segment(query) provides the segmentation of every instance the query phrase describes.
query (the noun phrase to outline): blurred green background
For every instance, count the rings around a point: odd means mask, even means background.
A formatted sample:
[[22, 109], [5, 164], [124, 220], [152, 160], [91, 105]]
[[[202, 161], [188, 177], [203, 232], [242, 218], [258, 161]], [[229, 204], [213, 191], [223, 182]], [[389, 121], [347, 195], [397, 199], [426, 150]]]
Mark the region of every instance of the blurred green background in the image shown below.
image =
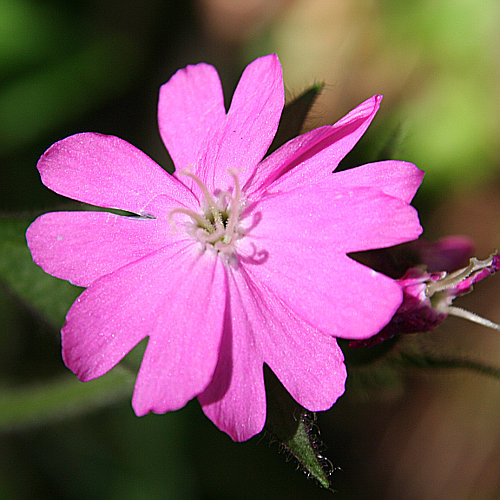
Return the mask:
[[[385, 96], [378, 118], [347, 161], [348, 165], [374, 161], [391, 144], [392, 158], [410, 160], [428, 173], [416, 201], [428, 239], [450, 234], [465, 234], [475, 239], [478, 256], [483, 258], [500, 245], [500, 117], [500, 3], [496, 0], [428, 0], [404, 2], [393, 0], [194, 0], [186, 1], [0, 0], [0, 217], [32, 217], [68, 203], [41, 185], [35, 165], [42, 152], [57, 140], [80, 131], [97, 131], [122, 137], [167, 167], [170, 161], [156, 130], [157, 89], [180, 67], [202, 60], [217, 65], [228, 99], [245, 64], [259, 55], [277, 51], [283, 65], [288, 99], [316, 81], [327, 83], [308, 120], [308, 128], [332, 122], [375, 92]], [[17, 426], [15, 419], [0, 426], [0, 499], [184, 499], [327, 498], [331, 493], [319, 489], [260, 436], [245, 444], [234, 444], [205, 418], [195, 400], [183, 410], [163, 416], [134, 417], [128, 390], [80, 408], [82, 414], [49, 419], [40, 414]], [[412, 499], [495, 499], [500, 498], [500, 382], [464, 372], [434, 373], [406, 370], [389, 384], [375, 373], [352, 375], [348, 392], [331, 411], [318, 417], [328, 456], [337, 469], [332, 476], [337, 498]], [[60, 358], [58, 328], [20, 298], [30, 287], [19, 268], [19, 285], [12, 286], [17, 266], [16, 261], [0, 263], [0, 318], [3, 341], [0, 358], [0, 417], [23, 403], [24, 388], [69, 375]], [[486, 362], [500, 367], [500, 336], [451, 319], [430, 336], [431, 349], [471, 354]], [[487, 281], [460, 304], [499, 323], [500, 279]], [[360, 379], [371, 388], [360, 392]]]

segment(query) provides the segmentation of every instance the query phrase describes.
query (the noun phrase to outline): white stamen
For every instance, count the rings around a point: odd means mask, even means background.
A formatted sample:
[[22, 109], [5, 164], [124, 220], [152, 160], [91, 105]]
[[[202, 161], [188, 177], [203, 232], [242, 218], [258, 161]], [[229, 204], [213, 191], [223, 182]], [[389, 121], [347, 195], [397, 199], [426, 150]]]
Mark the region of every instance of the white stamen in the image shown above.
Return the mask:
[[[428, 282], [426, 288], [426, 295], [435, 309], [441, 312], [468, 320], [477, 324], [496, 330], [500, 330], [500, 325], [493, 322], [467, 310], [451, 305], [456, 296], [465, 292], [452, 292], [459, 284], [468, 279], [476, 273], [488, 268], [492, 266], [494, 255], [493, 253], [490, 257], [484, 260], [480, 260], [475, 257], [471, 258], [468, 266], [449, 274], [446, 274], [441, 278], [437, 280]], [[472, 289], [473, 282], [470, 286]], [[473, 276], [472, 281], [475, 281]]]
[[491, 329], [500, 330], [500, 325], [497, 324], [476, 314], [456, 306], [447, 306], [446, 312], [451, 315], [465, 319]]
[[184, 170], [179, 172], [179, 175], [185, 175], [189, 177], [195, 181], [195, 182], [200, 188], [204, 196], [213, 217], [215, 221], [219, 221], [222, 222], [221, 216], [215, 201], [205, 185], [200, 179], [189, 171]]
[[235, 194], [231, 202], [231, 210], [229, 218], [227, 223], [226, 230], [226, 234], [229, 235], [231, 240], [234, 235], [234, 232], [236, 224], [239, 219], [241, 207], [241, 189], [240, 185], [239, 180], [235, 171], [229, 168], [228, 172], [233, 178], [235, 185]]
[[169, 220], [175, 230], [176, 228], [175, 222], [172, 216], [177, 213], [181, 213], [187, 215], [197, 222], [199, 225], [208, 231], [210, 226], [210, 222], [204, 217], [191, 210], [183, 208], [177, 208], [170, 211], [168, 215]]
[[482, 260], [472, 257], [469, 264], [466, 268], [461, 269], [447, 275], [439, 280], [431, 282], [427, 285], [426, 292], [426, 296], [431, 297], [436, 293], [456, 286], [465, 279], [466, 279], [473, 273], [491, 266], [493, 258], [492, 254], [488, 259]]
[[191, 220], [191, 224], [187, 228], [188, 232], [205, 246], [209, 245], [217, 251], [230, 256], [234, 251], [234, 243], [243, 236], [244, 232], [239, 226], [239, 219], [242, 212], [243, 202], [243, 197], [239, 180], [236, 171], [228, 168], [228, 173], [232, 176], [234, 183], [234, 192], [226, 191], [218, 192], [214, 195], [210, 193], [203, 181], [189, 171], [182, 171], [178, 174], [188, 176], [198, 185], [204, 198], [200, 213], [184, 208], [175, 208], [169, 214], [169, 219], [175, 229], [173, 215], [177, 213], [187, 215]]

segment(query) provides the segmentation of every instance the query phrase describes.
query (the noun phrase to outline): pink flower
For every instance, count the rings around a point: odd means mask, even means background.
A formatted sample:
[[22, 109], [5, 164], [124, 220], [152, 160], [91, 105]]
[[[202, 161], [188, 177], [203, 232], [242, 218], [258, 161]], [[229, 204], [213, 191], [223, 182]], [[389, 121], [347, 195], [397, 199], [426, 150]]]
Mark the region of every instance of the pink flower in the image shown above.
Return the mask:
[[[426, 332], [434, 329], [446, 319], [449, 315], [456, 316], [495, 330], [500, 330], [500, 326], [467, 310], [451, 305], [457, 297], [471, 292], [475, 284], [500, 270], [500, 256], [497, 252], [484, 260], [479, 260], [474, 257], [470, 258], [469, 265], [453, 272], [429, 272], [422, 266], [409, 268], [402, 278], [397, 280], [403, 291], [403, 301], [391, 321], [376, 335], [370, 338], [351, 341], [350, 348], [370, 347], [401, 334]], [[458, 257], [462, 257], [465, 249], [466, 239], [459, 237], [451, 237], [438, 241], [435, 245], [426, 244], [432, 262], [452, 263]], [[467, 249], [472, 247], [467, 244]]]
[[421, 230], [415, 210], [408, 205], [424, 175], [413, 164], [389, 160], [334, 174], [330, 174], [361, 137], [379, 108], [381, 96], [371, 97], [333, 126], [324, 126], [293, 139], [263, 160], [276, 132], [284, 101], [282, 71], [276, 55], [259, 58], [245, 69], [226, 114], [219, 77], [213, 67], [202, 63], [178, 71], [159, 91], [159, 130], [177, 169], [172, 176], [136, 148], [116, 137], [87, 133], [71, 136], [51, 146], [37, 164], [44, 184], [57, 193], [89, 204], [132, 212], [137, 217], [127, 217], [105, 212], [59, 212], [42, 215], [27, 230], [27, 240], [35, 262], [50, 274], [87, 288], [69, 310], [62, 332], [63, 361], [84, 382], [104, 375], [145, 337], [150, 337], [136, 381], [132, 404], [137, 415], [175, 411], [197, 396], [206, 415], [221, 429], [240, 442], [261, 431], [267, 414], [262, 364], [267, 363], [296, 401], [313, 412], [329, 409], [344, 390], [345, 368], [335, 337], [366, 338], [376, 334], [390, 319], [403, 299], [398, 283], [348, 258], [346, 253], [393, 245], [416, 238]]

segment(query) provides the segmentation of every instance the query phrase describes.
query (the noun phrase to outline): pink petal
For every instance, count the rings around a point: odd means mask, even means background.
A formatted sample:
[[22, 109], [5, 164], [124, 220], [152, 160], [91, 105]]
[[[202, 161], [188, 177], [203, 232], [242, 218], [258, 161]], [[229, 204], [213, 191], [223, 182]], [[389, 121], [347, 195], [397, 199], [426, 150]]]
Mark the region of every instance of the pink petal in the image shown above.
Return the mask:
[[233, 186], [233, 180], [227, 173], [228, 169], [240, 170], [240, 180], [243, 184], [267, 151], [277, 130], [284, 103], [284, 93], [281, 67], [277, 55], [269, 55], [255, 60], [244, 70], [233, 97], [226, 121], [219, 126], [207, 140], [205, 154], [201, 156], [197, 172], [211, 189], [226, 189]]
[[350, 188], [358, 186], [363, 186], [377, 188], [386, 194], [400, 199], [408, 203], [412, 200], [423, 179], [425, 173], [409, 162], [388, 160], [369, 164], [343, 171], [337, 172], [333, 175], [334, 184], [339, 188]]
[[[149, 412], [162, 413], [181, 408], [190, 400], [205, 390], [211, 379], [219, 358], [219, 353], [224, 321], [224, 312], [226, 300], [226, 289], [223, 264], [215, 253], [207, 252], [194, 261], [193, 255], [183, 254], [176, 255], [167, 263], [170, 268], [168, 280], [163, 286], [168, 288], [161, 306], [154, 309], [155, 322], [137, 379], [132, 404], [137, 415], [141, 416]], [[147, 272], [163, 272], [155, 269]]]
[[281, 241], [278, 234], [276, 240], [255, 240], [256, 251], [261, 250], [263, 257], [259, 260], [245, 259], [245, 266], [256, 281], [266, 286], [296, 314], [314, 328], [335, 337], [348, 338], [365, 338], [374, 335], [387, 324], [401, 303], [402, 295], [400, 287], [392, 280], [364, 266], [337, 252], [334, 246], [320, 241], [299, 242]]
[[158, 118], [160, 133], [177, 169], [183, 169], [195, 165], [200, 155], [200, 149], [205, 139], [211, 135], [214, 129], [224, 124], [226, 117], [223, 95], [221, 85], [216, 69], [209, 65], [203, 63], [189, 66], [176, 72], [160, 89], [158, 109]]
[[358, 141], [367, 129], [379, 108], [382, 96], [376, 95], [361, 104], [332, 126], [324, 126], [297, 137], [288, 142], [269, 156], [256, 168], [245, 189], [247, 195], [264, 190], [272, 185], [273, 190], [286, 191], [305, 183], [314, 184], [320, 181], [331, 173]]
[[130, 349], [146, 336], [150, 337], [145, 357], [137, 380], [133, 403], [137, 414], [142, 415], [150, 411], [163, 411], [179, 407], [204, 389], [209, 381], [217, 361], [225, 299], [224, 276], [221, 264], [214, 254], [200, 255], [195, 245], [186, 246], [185, 242], [167, 247], [96, 281], [82, 294], [69, 311], [66, 323], [62, 331], [63, 355], [66, 365], [84, 381], [99, 377], [116, 365]]
[[40, 159], [37, 166], [44, 184], [57, 193], [92, 205], [125, 210], [142, 215], [153, 198], [158, 195], [167, 195], [179, 204], [189, 204], [194, 199], [186, 187], [138, 149], [117, 137], [91, 133], [82, 133], [71, 136], [56, 143], [48, 149]]
[[293, 245], [303, 249], [310, 249], [313, 253], [316, 246], [329, 247], [331, 251], [347, 253], [391, 246], [417, 238], [423, 232], [415, 209], [399, 199], [387, 195], [376, 189], [365, 187], [353, 187], [349, 189], [337, 189], [333, 174], [320, 185], [315, 186], [313, 191], [309, 187], [299, 188], [289, 192], [264, 197], [259, 203], [254, 211], [254, 218], [258, 213], [263, 218], [249, 233], [248, 239], [254, 239], [258, 249], [270, 250], [285, 245]]
[[68, 280], [77, 286], [88, 287], [93, 281], [149, 254], [171, 242], [173, 238], [172, 229], [165, 220], [126, 217], [104, 212], [55, 212], [42, 215], [31, 224], [26, 233], [28, 244], [34, 260], [45, 272], [62, 279]]
[[264, 285], [256, 285], [242, 268], [242, 272], [234, 276], [244, 306], [247, 313], [255, 336], [259, 342], [265, 361], [295, 400], [310, 411], [322, 411], [331, 407], [340, 395], [344, 392], [346, 373], [342, 352], [333, 337], [325, 335], [301, 319]]
[[248, 439], [261, 431], [265, 422], [266, 410], [262, 367], [264, 359], [294, 398], [301, 404], [312, 411], [329, 409], [343, 392], [346, 374], [342, 354], [334, 339], [316, 330], [296, 316], [285, 304], [265, 287], [257, 286], [241, 267], [238, 271], [230, 273], [230, 306], [226, 311], [226, 320], [221, 349], [221, 356], [211, 384], [199, 399], [205, 413], [220, 429], [226, 432], [237, 442]]
[[266, 414], [266, 402], [263, 372], [263, 360], [257, 336], [259, 332], [254, 331], [249, 314], [253, 311], [246, 309], [246, 301], [240, 294], [239, 285], [235, 280], [235, 275], [229, 274], [230, 301], [226, 307], [224, 330], [221, 345], [219, 362], [216, 369], [211, 383], [203, 393], [198, 398], [205, 414], [220, 429], [226, 432], [234, 441], [245, 441], [260, 432], [265, 424]]

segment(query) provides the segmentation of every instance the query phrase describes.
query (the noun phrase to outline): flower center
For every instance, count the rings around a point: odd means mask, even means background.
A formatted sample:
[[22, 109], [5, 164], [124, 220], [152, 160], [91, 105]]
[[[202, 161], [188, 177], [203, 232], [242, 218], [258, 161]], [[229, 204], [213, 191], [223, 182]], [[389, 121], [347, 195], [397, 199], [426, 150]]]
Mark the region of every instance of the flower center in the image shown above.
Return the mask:
[[228, 173], [234, 178], [234, 192], [223, 191], [212, 194], [202, 180], [189, 171], [180, 171], [178, 175], [184, 175], [190, 177], [199, 186], [204, 198], [200, 204], [201, 211], [200, 213], [184, 208], [176, 208], [170, 212], [169, 217], [171, 221], [174, 214], [180, 213], [189, 216], [191, 220], [186, 226], [188, 233], [203, 244], [204, 248], [212, 248], [219, 252], [227, 254], [233, 254], [235, 242], [243, 236], [244, 232], [239, 226], [239, 219], [244, 204], [239, 180], [235, 170], [229, 169]]

